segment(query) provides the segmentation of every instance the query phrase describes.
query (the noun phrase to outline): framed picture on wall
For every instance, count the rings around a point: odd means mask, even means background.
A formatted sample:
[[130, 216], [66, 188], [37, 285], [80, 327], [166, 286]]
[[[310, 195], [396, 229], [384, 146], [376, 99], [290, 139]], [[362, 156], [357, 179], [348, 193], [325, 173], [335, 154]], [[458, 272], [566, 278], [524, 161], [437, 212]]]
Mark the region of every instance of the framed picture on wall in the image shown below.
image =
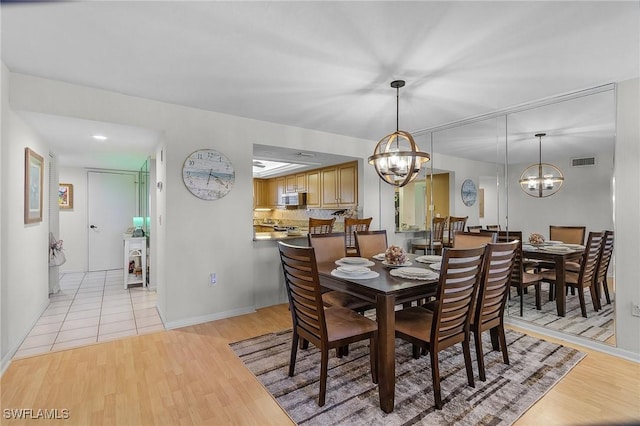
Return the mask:
[[59, 183], [58, 199], [59, 209], [73, 209], [73, 185], [65, 183]]
[[24, 198], [24, 224], [41, 222], [43, 213], [43, 182], [44, 166], [43, 157], [39, 155], [29, 148], [25, 148], [25, 175]]

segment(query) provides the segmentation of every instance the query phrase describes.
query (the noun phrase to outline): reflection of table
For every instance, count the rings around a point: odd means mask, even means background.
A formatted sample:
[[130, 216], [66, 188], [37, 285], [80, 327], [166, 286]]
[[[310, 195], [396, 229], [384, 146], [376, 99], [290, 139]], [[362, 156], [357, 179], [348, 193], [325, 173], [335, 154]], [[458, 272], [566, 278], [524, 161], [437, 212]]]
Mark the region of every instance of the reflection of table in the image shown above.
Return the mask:
[[[371, 279], [339, 278], [331, 275], [331, 271], [336, 268], [335, 264], [330, 262], [317, 264], [322, 286], [351, 294], [376, 304], [376, 318], [378, 325], [378, 374], [380, 405], [383, 411], [388, 413], [394, 410], [395, 380], [395, 308], [397, 304], [435, 295], [437, 281], [422, 281], [403, 279], [391, 276], [388, 269], [377, 260], [375, 265], [370, 268], [379, 273], [379, 277]], [[413, 261], [413, 267], [427, 268], [427, 264], [422, 264], [412, 260], [417, 257], [409, 254], [408, 258]]]
[[553, 252], [540, 248], [523, 245], [523, 255], [528, 259], [541, 260], [554, 263], [556, 272], [555, 291], [557, 310], [558, 315], [564, 317], [566, 313], [565, 298], [565, 265], [566, 261], [577, 261], [583, 256], [583, 250], [578, 250], [570, 251], [565, 253]]

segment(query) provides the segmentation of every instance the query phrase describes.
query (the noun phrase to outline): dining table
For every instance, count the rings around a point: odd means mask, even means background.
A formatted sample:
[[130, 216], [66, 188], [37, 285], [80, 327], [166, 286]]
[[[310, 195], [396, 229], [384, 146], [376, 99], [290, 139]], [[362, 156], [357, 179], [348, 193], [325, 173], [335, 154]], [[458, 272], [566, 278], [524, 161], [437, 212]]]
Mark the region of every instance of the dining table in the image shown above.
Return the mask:
[[[426, 280], [409, 279], [393, 276], [390, 272], [395, 268], [384, 265], [382, 261], [371, 259], [374, 264], [369, 268], [379, 274], [374, 278], [360, 278], [356, 275], [351, 276], [346, 275], [336, 276], [331, 273], [336, 267], [336, 262], [324, 262], [317, 265], [321, 285], [329, 289], [341, 291], [353, 295], [370, 302], [375, 305], [378, 328], [378, 382], [380, 406], [384, 412], [389, 413], [394, 410], [395, 389], [395, 305], [403, 304], [428, 297], [435, 296], [438, 282], [437, 278]], [[407, 254], [407, 260], [413, 267], [429, 269], [429, 264], [422, 263], [415, 260], [419, 255]]]
[[522, 249], [524, 258], [532, 260], [538, 260], [546, 262], [553, 263], [556, 272], [555, 289], [555, 296], [557, 312], [558, 316], [566, 316], [566, 303], [565, 286], [566, 264], [568, 261], [579, 262], [584, 252], [584, 247], [580, 247], [573, 245], [564, 247], [572, 247], [563, 252], [553, 248], [557, 244], [549, 244], [533, 245], [523, 244]]

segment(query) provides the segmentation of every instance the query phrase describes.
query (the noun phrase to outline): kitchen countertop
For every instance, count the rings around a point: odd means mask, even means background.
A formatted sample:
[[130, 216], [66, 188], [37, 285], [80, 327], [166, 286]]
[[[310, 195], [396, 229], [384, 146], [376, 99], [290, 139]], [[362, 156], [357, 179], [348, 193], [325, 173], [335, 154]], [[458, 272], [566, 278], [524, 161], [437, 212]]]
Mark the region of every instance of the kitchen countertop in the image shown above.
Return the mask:
[[297, 239], [307, 239], [307, 233], [305, 232], [298, 235], [290, 235], [285, 231], [281, 232], [257, 232], [254, 234], [253, 241], [279, 241]]

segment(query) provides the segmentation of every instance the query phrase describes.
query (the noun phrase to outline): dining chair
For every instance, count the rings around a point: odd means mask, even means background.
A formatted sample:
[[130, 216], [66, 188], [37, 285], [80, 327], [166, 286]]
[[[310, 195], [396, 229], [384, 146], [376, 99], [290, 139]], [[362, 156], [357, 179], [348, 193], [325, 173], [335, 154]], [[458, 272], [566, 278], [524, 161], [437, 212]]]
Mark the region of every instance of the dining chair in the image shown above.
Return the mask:
[[[588, 236], [587, 242], [582, 259], [579, 272], [565, 271], [565, 285], [570, 288], [574, 288], [577, 290], [580, 302], [582, 316], [587, 318], [586, 306], [584, 292], [586, 288], [590, 289], [593, 306], [595, 311], [599, 311], [599, 305], [596, 294], [595, 276], [596, 270], [603, 246], [602, 241], [604, 237], [604, 232], [590, 232]], [[556, 276], [556, 269], [552, 270], [546, 270], [542, 272], [543, 279], [555, 284]]]
[[377, 230], [373, 231], [355, 231], [355, 239], [358, 256], [366, 258], [371, 258], [377, 254], [384, 253], [387, 248], [387, 235], [386, 230]]
[[[336, 232], [338, 233], [318, 234], [308, 234], [308, 240], [309, 246], [315, 248], [315, 258], [318, 263], [333, 262], [342, 258], [346, 257], [346, 249], [344, 244], [345, 232]], [[322, 300], [326, 306], [342, 307], [358, 311], [361, 311], [370, 306], [370, 303], [355, 296], [340, 291], [324, 289], [322, 293]]]
[[495, 231], [499, 231], [501, 230], [501, 226], [499, 224], [497, 225], [486, 225], [486, 230]]
[[309, 218], [308, 227], [308, 234], [323, 234], [332, 233], [334, 224], [336, 219], [334, 216], [334, 218], [328, 219]]
[[448, 221], [448, 240], [442, 244], [445, 247], [453, 247], [455, 238], [455, 231], [464, 231], [468, 217], [468, 216], [463, 217], [459, 217], [449, 216]]
[[472, 312], [472, 305], [475, 298], [481, 273], [485, 248], [475, 248], [471, 249], [444, 249], [436, 300], [433, 311], [421, 306], [416, 306], [396, 311], [395, 333], [398, 337], [413, 344], [413, 358], [419, 358], [421, 348], [429, 352], [436, 409], [442, 409], [439, 363], [439, 352], [458, 343], [462, 344], [468, 384], [474, 388], [474, 381], [470, 351], [470, 320]]
[[490, 330], [493, 350], [501, 349], [504, 363], [508, 365], [509, 361], [504, 325], [504, 311], [510, 286], [511, 276], [515, 263], [517, 251], [521, 241], [513, 241], [505, 243], [492, 243], [485, 246], [483, 271], [470, 324], [470, 329], [474, 336], [480, 380], [486, 381], [482, 340], [482, 335], [484, 331]]
[[355, 237], [354, 233], [357, 231], [368, 231], [373, 217], [358, 219], [360, 218], [345, 218], [344, 221], [345, 243], [347, 256], [359, 256], [357, 251]]
[[538, 273], [528, 271], [527, 264], [522, 248], [522, 231], [499, 231], [498, 236], [499, 241], [505, 241], [505, 239], [517, 240], [518, 242], [510, 283], [510, 287], [515, 287], [519, 296], [519, 304], [520, 316], [523, 317], [524, 294], [529, 287], [534, 286], [535, 296], [535, 302], [536, 310], [541, 310], [541, 283], [543, 279], [542, 275]]
[[596, 294], [600, 310], [602, 308], [600, 294], [600, 286], [602, 286], [607, 305], [611, 303], [610, 295], [607, 280], [607, 274], [614, 247], [614, 231], [605, 230], [602, 245], [602, 251], [597, 266], [595, 277]]
[[584, 245], [585, 236], [586, 230], [586, 226], [559, 226], [549, 225], [549, 240], [554, 241], [560, 241], [564, 243], [571, 244], [575, 244]]
[[472, 226], [467, 226], [467, 232], [477, 232], [479, 233], [482, 228], [482, 225], [474, 225]]
[[426, 238], [414, 240], [411, 243], [411, 252], [415, 254], [416, 250], [423, 250], [425, 254], [430, 254], [430, 250], [432, 250], [434, 254], [441, 254], [444, 234], [447, 218], [445, 217], [434, 217], [432, 220], [431, 232], [430, 233], [430, 238]]
[[321, 293], [314, 247], [300, 247], [278, 242], [280, 255], [293, 324], [293, 335], [288, 375], [294, 377], [299, 338], [315, 345], [321, 351], [320, 374], [320, 384], [318, 405], [323, 406], [325, 402], [328, 367], [328, 354], [330, 349], [338, 349], [352, 343], [368, 339], [372, 382], [377, 383], [377, 322], [348, 309], [341, 307], [324, 308]]
[[496, 243], [496, 233], [465, 232], [461, 231], [455, 231], [454, 233], [453, 248], [471, 248], [484, 246], [489, 243]]

